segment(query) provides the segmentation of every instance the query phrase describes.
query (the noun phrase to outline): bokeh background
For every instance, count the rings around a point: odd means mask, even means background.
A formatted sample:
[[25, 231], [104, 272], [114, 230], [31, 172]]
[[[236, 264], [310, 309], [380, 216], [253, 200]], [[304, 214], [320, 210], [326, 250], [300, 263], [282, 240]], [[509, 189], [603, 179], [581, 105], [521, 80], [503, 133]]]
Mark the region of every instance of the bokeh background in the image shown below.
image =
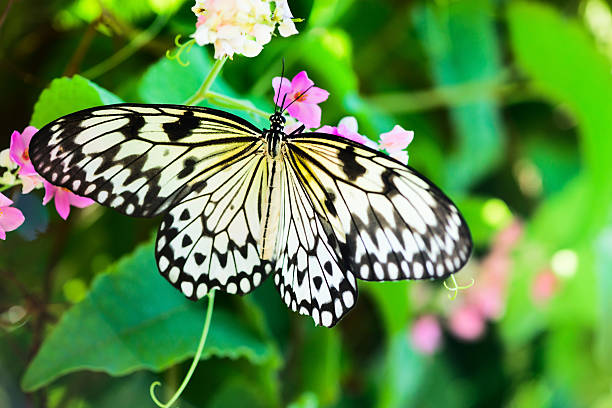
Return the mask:
[[[300, 35], [274, 38], [257, 58], [238, 57], [227, 62], [213, 89], [272, 111], [272, 78], [278, 75], [283, 57], [289, 77], [302, 70], [332, 95], [323, 105], [323, 124], [334, 125], [344, 116], [356, 116], [360, 132], [374, 139], [397, 123], [416, 132], [409, 149], [410, 164], [436, 182], [456, 201], [471, 228], [476, 248], [470, 262], [456, 277], [459, 285], [475, 284], [453, 296], [440, 282], [361, 283], [358, 305], [333, 329], [315, 328], [310, 319], [288, 312], [270, 280], [244, 299], [219, 293], [205, 353], [182, 399], [180, 407], [441, 407], [612, 407], [612, 15], [609, 1], [597, 0], [535, 2], [492, 0], [384, 1], [376, 0], [290, 0]], [[15, 189], [6, 192], [26, 214], [26, 223], [0, 244], [0, 407], [149, 407], [148, 384], [160, 379], [162, 400], [178, 386], [194, 353], [204, 319], [205, 303], [189, 303], [159, 276], [153, 260], [152, 239], [159, 220], [132, 219], [98, 206], [73, 211], [66, 223], [50, 208], [41, 206], [42, 191], [23, 196]], [[176, 0], [3, 0], [0, 4], [0, 150], [8, 146], [11, 132], [32, 124], [39, 127], [65, 112], [120, 100], [146, 103], [182, 102], [196, 90], [211, 67], [212, 48], [195, 47], [181, 57], [191, 63], [186, 67], [164, 57], [179, 33], [185, 38], [194, 31], [193, 2]], [[236, 111], [261, 126], [265, 119]]]

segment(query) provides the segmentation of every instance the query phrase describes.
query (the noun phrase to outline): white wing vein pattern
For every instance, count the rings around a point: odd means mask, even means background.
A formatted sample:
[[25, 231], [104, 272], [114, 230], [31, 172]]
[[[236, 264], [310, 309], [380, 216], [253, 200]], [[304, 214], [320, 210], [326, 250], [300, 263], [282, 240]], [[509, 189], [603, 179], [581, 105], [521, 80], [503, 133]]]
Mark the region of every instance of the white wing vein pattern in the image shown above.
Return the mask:
[[444, 278], [457, 271], [468, 261], [472, 246], [470, 233], [464, 220], [455, 206], [438, 188], [414, 170], [381, 153], [348, 140], [322, 134], [307, 133], [294, 136], [287, 142], [289, 154], [292, 158], [290, 162], [303, 177], [302, 183], [309, 186], [308, 192], [312, 201], [318, 203], [313, 207], [327, 219], [332, 232], [339, 243], [344, 263], [359, 278], [365, 280], [384, 281], [406, 279], [435, 279]]

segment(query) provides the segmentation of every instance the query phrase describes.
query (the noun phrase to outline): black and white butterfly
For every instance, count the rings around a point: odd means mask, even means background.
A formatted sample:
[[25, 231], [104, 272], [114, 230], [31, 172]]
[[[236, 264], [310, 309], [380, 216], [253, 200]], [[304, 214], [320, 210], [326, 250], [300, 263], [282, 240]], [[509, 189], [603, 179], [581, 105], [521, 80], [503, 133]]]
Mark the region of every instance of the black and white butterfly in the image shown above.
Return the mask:
[[31, 141], [29, 153], [37, 172], [54, 185], [60, 186], [131, 216], [148, 217], [163, 215], [156, 242], [156, 259], [161, 274], [187, 297], [196, 301], [215, 287], [227, 293], [247, 294], [257, 287], [270, 275], [288, 308], [311, 316], [317, 325], [332, 327], [357, 303], [357, 279], [376, 281], [444, 278], [462, 268], [471, 253], [472, 243], [468, 227], [454, 204], [431, 182], [411, 168], [382, 153], [342, 137], [320, 133], [284, 132], [285, 119], [279, 109], [270, 118], [270, 129], [261, 130], [240, 117], [218, 110], [196, 106], [121, 104], [86, 109], [63, 117], [44, 126]]

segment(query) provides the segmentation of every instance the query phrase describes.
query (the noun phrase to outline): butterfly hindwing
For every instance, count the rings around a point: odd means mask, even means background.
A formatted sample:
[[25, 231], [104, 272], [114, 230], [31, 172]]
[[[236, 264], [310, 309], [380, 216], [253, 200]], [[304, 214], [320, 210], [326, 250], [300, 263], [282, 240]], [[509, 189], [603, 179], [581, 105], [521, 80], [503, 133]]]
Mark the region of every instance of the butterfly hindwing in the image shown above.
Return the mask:
[[471, 237], [466, 224], [456, 207], [438, 188], [414, 170], [379, 152], [346, 139], [324, 134], [306, 133], [290, 138], [287, 143], [290, 161], [295, 168], [304, 175], [304, 183], [311, 185], [310, 199], [319, 203], [314, 207], [326, 215], [341, 246], [346, 261], [359, 279], [382, 281], [391, 280], [444, 278], [457, 271], [466, 263], [471, 251]]
[[276, 259], [274, 280], [281, 297], [289, 308], [302, 314], [310, 315], [317, 325], [332, 327], [353, 307], [357, 299], [357, 286], [355, 276], [343, 261], [338, 243], [326, 218], [315, 211], [312, 201], [306, 192], [307, 186], [300, 182], [300, 176], [285, 160], [282, 185], [283, 199], [278, 241], [277, 247], [279, 250]]
[[220, 162], [231, 160], [241, 156], [240, 152], [248, 150], [249, 146], [260, 141], [261, 131], [243, 119], [225, 112], [207, 108], [170, 105], [153, 105], [121, 104], [88, 109], [65, 116], [47, 125], [36, 133], [30, 144], [29, 153], [37, 172], [54, 185], [65, 187], [77, 194], [91, 198], [104, 205], [114, 208], [127, 215], [136, 216], [154, 216], [162, 213], [189, 191], [189, 186], [198, 175], [211, 170]]
[[266, 162], [262, 154], [254, 153], [243, 157], [230, 165], [217, 171], [201, 183], [201, 187], [193, 190], [180, 202], [174, 205], [165, 216], [158, 232], [156, 247], [156, 256], [160, 273], [189, 298], [196, 299], [201, 298], [213, 288], [219, 288], [225, 292], [243, 294], [248, 293], [261, 284], [273, 268], [268, 262], [261, 260], [258, 253], [257, 242], [260, 232], [261, 194], [268, 187]]

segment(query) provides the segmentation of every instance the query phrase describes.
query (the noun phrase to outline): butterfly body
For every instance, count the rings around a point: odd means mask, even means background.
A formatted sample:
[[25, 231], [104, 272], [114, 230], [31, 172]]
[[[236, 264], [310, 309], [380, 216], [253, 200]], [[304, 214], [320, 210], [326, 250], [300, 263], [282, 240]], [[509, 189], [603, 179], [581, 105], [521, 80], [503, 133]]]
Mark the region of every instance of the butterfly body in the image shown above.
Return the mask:
[[282, 299], [292, 310], [311, 316], [316, 324], [332, 327], [354, 306], [357, 299], [357, 278], [366, 280], [437, 279], [449, 276], [465, 264], [473, 246], [468, 228], [456, 207], [437, 187], [413, 169], [377, 151], [341, 137], [320, 133], [284, 133], [284, 119], [279, 112], [270, 117], [270, 129], [261, 130], [240, 117], [210, 108], [171, 105], [118, 104], [78, 111], [48, 124], [35, 135], [30, 146], [30, 156], [37, 171], [50, 182], [131, 216], [163, 216], [154, 249], [160, 273], [187, 297], [196, 301], [215, 287], [228, 293], [248, 294], [271, 275]]

